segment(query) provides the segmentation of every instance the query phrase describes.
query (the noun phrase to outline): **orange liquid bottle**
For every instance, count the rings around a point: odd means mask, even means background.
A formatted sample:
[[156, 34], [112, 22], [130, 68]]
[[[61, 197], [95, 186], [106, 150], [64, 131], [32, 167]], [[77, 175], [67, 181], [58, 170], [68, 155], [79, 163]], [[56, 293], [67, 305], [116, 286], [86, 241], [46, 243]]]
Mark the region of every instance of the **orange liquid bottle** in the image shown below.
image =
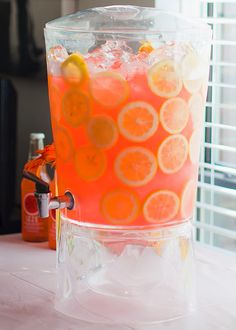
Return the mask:
[[[36, 199], [34, 195], [35, 187], [34, 183], [26, 179], [22, 179], [21, 186], [21, 210], [22, 228], [21, 228], [23, 240], [28, 241], [34, 242], [38, 242], [47, 241], [48, 237], [48, 219], [43, 219], [39, 218], [37, 204]], [[43, 140], [45, 138], [44, 134], [40, 133], [30, 133], [30, 144], [28, 160], [34, 159], [38, 157], [36, 150], [43, 149], [44, 145]], [[45, 170], [44, 166], [38, 166], [34, 171], [35, 175], [45, 178]]]

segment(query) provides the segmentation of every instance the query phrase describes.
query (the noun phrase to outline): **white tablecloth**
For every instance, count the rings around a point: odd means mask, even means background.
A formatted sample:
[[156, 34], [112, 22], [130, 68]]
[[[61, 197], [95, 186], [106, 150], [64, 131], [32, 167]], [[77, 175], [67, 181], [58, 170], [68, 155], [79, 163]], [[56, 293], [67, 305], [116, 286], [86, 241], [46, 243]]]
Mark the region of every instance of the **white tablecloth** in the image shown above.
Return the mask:
[[184, 318], [159, 324], [138, 326], [105, 325], [88, 323], [71, 318], [59, 313], [54, 309], [53, 302], [56, 283], [56, 272], [55, 268], [56, 252], [48, 249], [47, 243], [27, 243], [22, 241], [19, 234], [0, 236], [0, 330], [72, 330], [76, 329], [87, 330], [172, 330], [236, 330], [236, 256], [207, 247], [196, 245], [195, 249], [197, 261], [198, 297], [198, 310], [192, 314]]

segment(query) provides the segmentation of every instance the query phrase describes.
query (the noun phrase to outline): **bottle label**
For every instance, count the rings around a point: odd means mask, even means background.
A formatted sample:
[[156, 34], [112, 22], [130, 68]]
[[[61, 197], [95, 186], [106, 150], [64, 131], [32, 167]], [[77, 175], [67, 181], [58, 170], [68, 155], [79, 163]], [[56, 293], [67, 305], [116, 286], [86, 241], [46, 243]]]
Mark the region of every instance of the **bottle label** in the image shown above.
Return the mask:
[[29, 193], [25, 195], [24, 200], [24, 209], [27, 215], [32, 216], [38, 216], [38, 211], [37, 202], [35, 197], [33, 193]]
[[33, 193], [29, 193], [25, 195], [24, 200], [25, 221], [25, 227], [27, 231], [33, 233], [37, 233], [44, 232], [45, 230], [46, 222], [44, 219], [40, 219], [38, 216], [38, 211], [37, 202], [35, 197]]

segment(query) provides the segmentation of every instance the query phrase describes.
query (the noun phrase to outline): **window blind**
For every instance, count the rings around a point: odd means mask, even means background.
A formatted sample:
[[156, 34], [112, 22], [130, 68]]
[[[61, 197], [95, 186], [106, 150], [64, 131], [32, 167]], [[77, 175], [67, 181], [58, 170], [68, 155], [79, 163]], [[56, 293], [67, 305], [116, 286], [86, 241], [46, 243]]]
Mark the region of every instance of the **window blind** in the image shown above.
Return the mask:
[[200, 15], [205, 22], [211, 25], [213, 33], [208, 92], [206, 106], [206, 115], [204, 128], [205, 132], [201, 147], [201, 154], [197, 200], [197, 205], [195, 217], [196, 235], [196, 239], [204, 243], [226, 249], [232, 251], [236, 251], [236, 0], [214, 0], [212, 1], [200, 0]]

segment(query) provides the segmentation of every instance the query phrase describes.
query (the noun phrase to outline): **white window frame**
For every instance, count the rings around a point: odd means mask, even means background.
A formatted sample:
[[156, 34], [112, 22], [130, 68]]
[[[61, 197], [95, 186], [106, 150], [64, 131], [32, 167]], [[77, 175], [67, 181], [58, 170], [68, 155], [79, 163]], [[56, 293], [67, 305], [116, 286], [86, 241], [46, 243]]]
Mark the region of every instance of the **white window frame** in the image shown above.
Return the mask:
[[[217, 206], [215, 194], [219, 193], [222, 198], [226, 198], [229, 193], [231, 198], [235, 198], [236, 205], [236, 187], [229, 189], [216, 183], [216, 171], [222, 172], [223, 176], [227, 174], [236, 176], [236, 168], [225, 166], [219, 161], [222, 150], [227, 150], [230, 152], [235, 152], [236, 148], [225, 146], [220, 144], [220, 129], [230, 129], [236, 132], [236, 127], [222, 124], [220, 120], [220, 105], [221, 100], [220, 95], [222, 83], [219, 83], [222, 69], [218, 63], [221, 63], [220, 54], [213, 45], [219, 42], [215, 40], [221, 40], [221, 24], [214, 24], [219, 18], [216, 7], [219, 9], [224, 3], [236, 3], [236, 0], [214, 0], [210, 1], [206, 0], [155, 0], [156, 7], [161, 9], [180, 12], [189, 17], [205, 17], [206, 22], [213, 23], [214, 34], [212, 55], [211, 65], [212, 75], [212, 80], [209, 84], [212, 88], [212, 101], [205, 104], [212, 109], [212, 122], [205, 124], [205, 128], [209, 126], [209, 132], [211, 129], [211, 142], [207, 143], [203, 141], [201, 149], [202, 153], [202, 158], [200, 164], [200, 175], [201, 179], [198, 185], [199, 186], [200, 196], [197, 205], [197, 210], [195, 218], [196, 232], [197, 239], [204, 243], [214, 245], [215, 234], [230, 239], [236, 240], [236, 231], [217, 226], [214, 219], [216, 214], [223, 217], [226, 216], [231, 219], [235, 219], [235, 227], [236, 225], [236, 211], [226, 207]], [[213, 7], [212, 19], [207, 18], [209, 12], [202, 12], [202, 8], [206, 10], [209, 3], [214, 4], [218, 5]], [[211, 154], [210, 161], [205, 164], [205, 152], [207, 146], [211, 150], [215, 150]], [[205, 179], [207, 171], [209, 171], [209, 184]], [[225, 18], [229, 21], [231, 19]]]

